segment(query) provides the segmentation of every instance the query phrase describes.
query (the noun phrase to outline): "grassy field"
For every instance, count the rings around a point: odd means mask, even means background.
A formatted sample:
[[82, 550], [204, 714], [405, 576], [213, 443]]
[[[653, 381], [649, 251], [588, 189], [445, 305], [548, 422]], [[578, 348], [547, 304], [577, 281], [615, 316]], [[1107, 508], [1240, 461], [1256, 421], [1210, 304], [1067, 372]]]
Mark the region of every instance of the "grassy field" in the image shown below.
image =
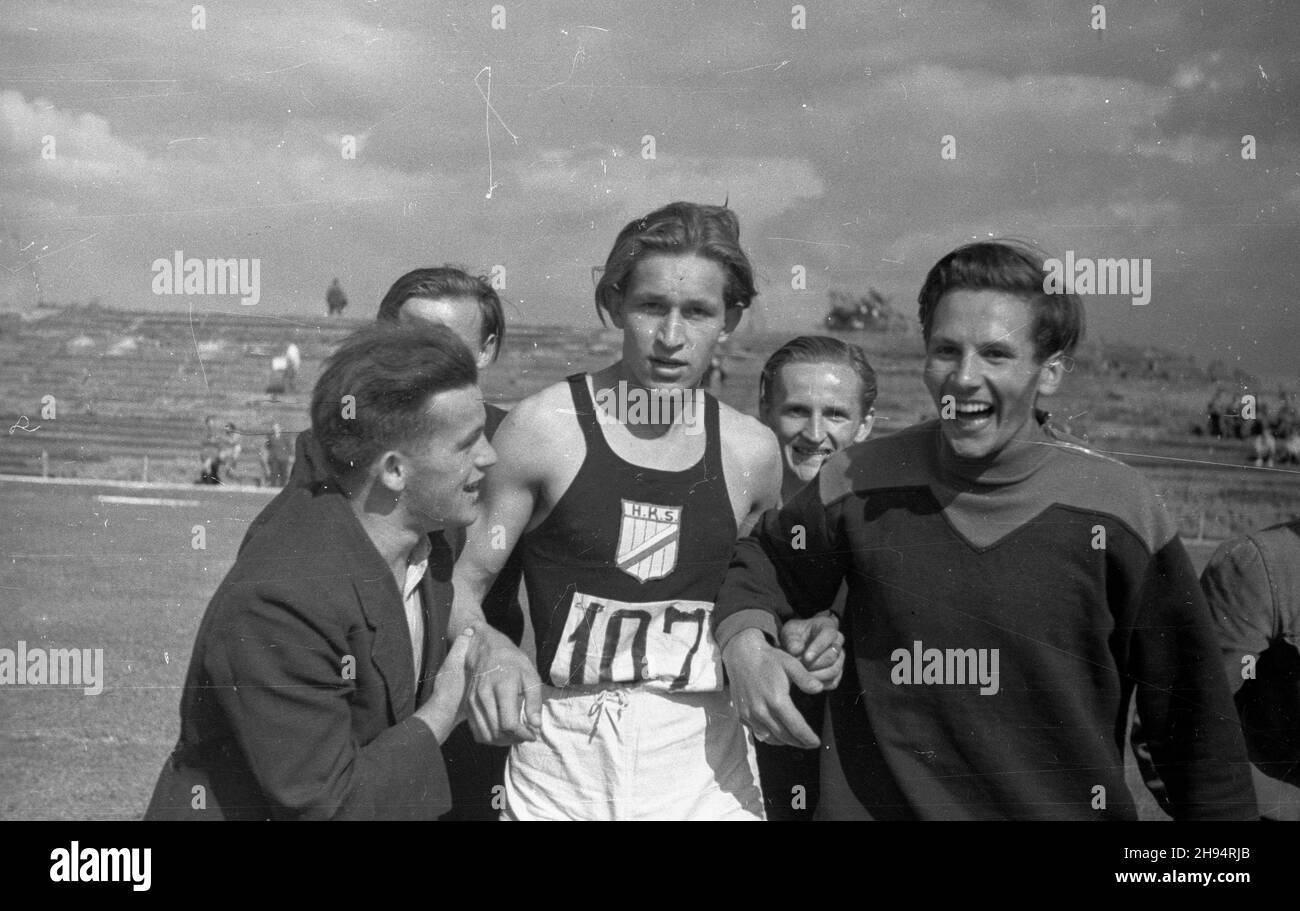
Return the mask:
[[[135, 489], [89, 484], [71, 485], [0, 481], [0, 600], [0, 647], [15, 648], [19, 639], [35, 648], [103, 648], [105, 685], [101, 694], [90, 696], [77, 687], [0, 686], [0, 820], [61, 819], [134, 819], [142, 814], [161, 766], [177, 739], [180, 691], [201, 614], [220, 579], [231, 565], [246, 526], [267, 501], [265, 492], [195, 487]], [[175, 500], [175, 506], [103, 503], [104, 496]], [[1190, 546], [1198, 570], [1210, 556], [1211, 545]], [[205, 528], [206, 550], [192, 547], [195, 525]]]
[[[248, 523], [269, 499], [265, 493], [204, 488], [135, 490], [97, 486], [0, 482], [0, 601], [0, 645], [13, 650], [19, 640], [45, 648], [103, 648], [106, 686], [100, 695], [86, 696], [79, 687], [0, 686], [0, 819], [132, 819], [142, 814], [156, 776], [177, 735], [179, 694], [200, 615], [230, 564]], [[140, 496], [181, 501], [178, 507], [104, 504], [103, 496]], [[205, 528], [206, 550], [193, 549], [194, 525]]]

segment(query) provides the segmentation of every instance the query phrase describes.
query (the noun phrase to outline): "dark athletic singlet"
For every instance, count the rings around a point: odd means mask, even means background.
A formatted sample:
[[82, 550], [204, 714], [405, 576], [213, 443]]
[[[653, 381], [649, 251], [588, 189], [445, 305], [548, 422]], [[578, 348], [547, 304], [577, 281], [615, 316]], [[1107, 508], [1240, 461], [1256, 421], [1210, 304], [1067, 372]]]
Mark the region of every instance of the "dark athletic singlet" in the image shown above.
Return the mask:
[[723, 680], [720, 658], [710, 628], [711, 609], [734, 549], [738, 533], [723, 471], [717, 400], [704, 392], [705, 456], [683, 471], [667, 471], [628, 463], [616, 455], [605, 440], [584, 373], [567, 377], [587, 451], [579, 472], [542, 524], [520, 538], [531, 619], [536, 633], [539, 672], [544, 682], [557, 686], [639, 684], [672, 692], [722, 690]]

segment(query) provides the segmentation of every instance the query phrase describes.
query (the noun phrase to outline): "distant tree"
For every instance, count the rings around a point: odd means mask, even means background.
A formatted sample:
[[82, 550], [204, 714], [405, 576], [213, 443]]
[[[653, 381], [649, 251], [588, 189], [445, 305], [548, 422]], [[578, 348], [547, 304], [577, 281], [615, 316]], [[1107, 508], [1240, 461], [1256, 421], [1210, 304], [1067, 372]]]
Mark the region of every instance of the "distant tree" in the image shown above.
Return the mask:
[[882, 332], [893, 331], [906, 327], [906, 320], [893, 306], [889, 299], [872, 286], [865, 294], [854, 294], [835, 289], [828, 292], [830, 308], [824, 320], [825, 327], [833, 331], [871, 331]]
[[335, 276], [327, 292], [326, 297], [329, 315], [342, 314], [348, 303], [346, 295], [340, 285], [339, 280]]

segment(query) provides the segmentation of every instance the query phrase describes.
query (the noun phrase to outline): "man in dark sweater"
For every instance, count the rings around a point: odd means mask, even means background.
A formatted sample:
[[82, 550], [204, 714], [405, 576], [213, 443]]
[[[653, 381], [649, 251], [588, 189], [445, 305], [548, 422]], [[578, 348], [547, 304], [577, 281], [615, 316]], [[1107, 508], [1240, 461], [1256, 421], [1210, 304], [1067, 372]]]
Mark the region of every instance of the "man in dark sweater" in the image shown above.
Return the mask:
[[737, 549], [712, 615], [738, 711], [761, 741], [811, 748], [819, 742], [789, 700], [794, 660], [773, 645], [781, 620], [827, 609], [843, 581], [849, 586], [843, 626], [849, 658], [841, 686], [828, 700], [819, 819], [1135, 819], [1135, 804], [1124, 783], [1123, 749], [1128, 707], [1134, 691], [1176, 818], [1252, 819], [1257, 816], [1246, 757], [1206, 603], [1171, 519], [1138, 473], [1069, 441], [1038, 417], [1037, 399], [1055, 393], [1083, 328], [1082, 304], [1072, 295], [1047, 292], [1042, 254], [1018, 243], [984, 242], [957, 249], [933, 266], [918, 297], [926, 355], [924, 378], [940, 417], [884, 438], [874, 438], [833, 455], [816, 479], [779, 510], [769, 511]]
[[[759, 376], [760, 419], [774, 432], [781, 450], [783, 466], [781, 501], [792, 500], [818, 473], [826, 460], [845, 447], [866, 439], [874, 423], [877, 377], [861, 348], [829, 336], [801, 336], [788, 341], [769, 357]], [[820, 750], [805, 750], [759, 742], [756, 752], [768, 821], [813, 821], [820, 796]], [[843, 613], [845, 590], [842, 586], [829, 615], [788, 621], [781, 629], [781, 646], [792, 654], [801, 654], [809, 667], [809, 659], [822, 648], [837, 649], [838, 643], [818, 639], [814, 626], [825, 622], [838, 627], [837, 617]], [[825, 712], [825, 695], [792, 691], [792, 696], [806, 723], [819, 730]]]

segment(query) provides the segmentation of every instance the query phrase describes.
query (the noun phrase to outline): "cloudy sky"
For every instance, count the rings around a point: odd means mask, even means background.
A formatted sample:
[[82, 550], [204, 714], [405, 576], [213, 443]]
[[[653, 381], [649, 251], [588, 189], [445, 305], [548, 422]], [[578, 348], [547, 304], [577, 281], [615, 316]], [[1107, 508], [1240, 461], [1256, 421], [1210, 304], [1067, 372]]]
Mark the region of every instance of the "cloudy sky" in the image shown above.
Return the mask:
[[[411, 267], [454, 261], [484, 271], [503, 265], [512, 320], [594, 326], [592, 271], [626, 220], [676, 198], [732, 203], [761, 278], [759, 326], [807, 330], [824, 311], [826, 290], [881, 288], [910, 316], [925, 270], [952, 246], [992, 234], [1032, 238], [1057, 255], [1151, 259], [1152, 302], [1135, 308], [1124, 295], [1088, 299], [1093, 336], [1156, 342], [1249, 369], [1299, 374], [1300, 308], [1295, 304], [1300, 243], [1300, 124], [1296, 121], [1300, 4], [1285, 2], [1105, 2], [1103, 30], [1089, 2], [805, 2], [802, 24], [791, 2], [502, 2], [293, 2], [4, 2], [0, 40], [0, 307], [32, 308], [38, 298], [144, 309], [241, 310], [236, 296], [155, 296], [152, 261], [175, 255], [261, 259], [259, 312], [270, 317], [319, 315], [328, 281], [338, 275], [358, 317], [371, 314], [390, 281]], [[791, 289], [793, 267], [807, 270], [807, 290]], [[1254, 159], [1242, 157], [1245, 135], [1254, 138]], [[355, 137], [355, 158], [342, 154], [346, 137]]]

